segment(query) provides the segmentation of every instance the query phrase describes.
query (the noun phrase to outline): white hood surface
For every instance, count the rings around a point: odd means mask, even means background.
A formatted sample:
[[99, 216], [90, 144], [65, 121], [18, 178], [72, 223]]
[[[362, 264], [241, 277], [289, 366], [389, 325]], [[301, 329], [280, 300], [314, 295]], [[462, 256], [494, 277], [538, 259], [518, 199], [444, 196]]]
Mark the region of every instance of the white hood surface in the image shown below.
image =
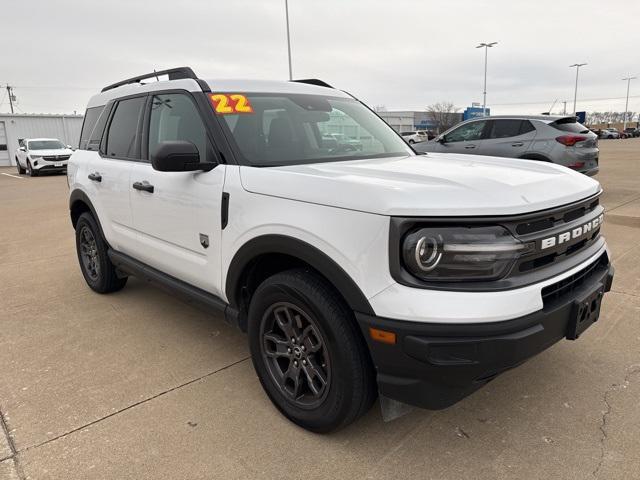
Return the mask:
[[601, 188], [598, 182], [584, 175], [564, 167], [538, 161], [443, 153], [431, 153], [425, 155], [259, 168], [241, 167], [242, 186], [249, 192], [383, 215], [404, 216], [440, 216], [507, 215], [531, 212], [559, 206], [583, 199], [598, 192]]

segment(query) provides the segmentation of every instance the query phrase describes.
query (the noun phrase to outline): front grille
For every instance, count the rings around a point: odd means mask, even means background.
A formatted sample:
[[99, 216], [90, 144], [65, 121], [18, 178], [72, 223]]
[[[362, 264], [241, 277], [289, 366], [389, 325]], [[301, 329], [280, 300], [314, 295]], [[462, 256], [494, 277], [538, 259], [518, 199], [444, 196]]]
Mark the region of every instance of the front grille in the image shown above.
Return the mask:
[[68, 160], [70, 157], [70, 155], [53, 155], [49, 156], [43, 156], [43, 159], [47, 161], [61, 161]]
[[606, 253], [604, 253], [599, 260], [594, 262], [580, 271], [560, 281], [543, 288], [541, 293], [544, 306], [551, 302], [562, 298], [579, 288], [587, 282], [600, 271], [607, 267], [609, 261]]
[[527, 235], [558, 226], [564, 223], [569, 223], [593, 211], [599, 204], [599, 199], [590, 201], [566, 211], [558, 211], [547, 214], [543, 214], [541, 218], [537, 218], [521, 223], [516, 226], [516, 233], [519, 235]]

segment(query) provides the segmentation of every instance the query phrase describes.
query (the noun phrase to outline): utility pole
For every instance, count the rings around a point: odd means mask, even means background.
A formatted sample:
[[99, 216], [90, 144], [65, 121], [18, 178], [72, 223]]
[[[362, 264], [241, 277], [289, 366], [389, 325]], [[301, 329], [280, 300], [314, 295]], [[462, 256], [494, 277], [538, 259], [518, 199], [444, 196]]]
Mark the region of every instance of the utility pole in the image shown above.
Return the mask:
[[563, 101], [563, 115], [566, 115], [566, 107], [567, 101], [565, 101], [567, 100]]
[[288, 0], [285, 0], [285, 4], [286, 26], [287, 41], [288, 55], [288, 60], [289, 78], [290, 82], [292, 79], [292, 70], [291, 49], [290, 34], [289, 23], [289, 19]]
[[629, 96], [630, 85], [630, 81], [638, 78], [636, 77], [628, 77], [621, 80], [626, 81], [627, 81], [627, 87], [626, 98], [624, 116], [624, 122], [623, 129], [624, 131], [627, 127], [628, 104]]
[[579, 64], [578, 63], [571, 65], [570, 68], [576, 67], [576, 78], [575, 82], [574, 99], [574, 104], [573, 113], [575, 116], [576, 112], [577, 92], [578, 84], [578, 80], [579, 68], [583, 66], [587, 65], [587, 63], [581, 63]]
[[475, 48], [484, 48], [485, 50], [484, 78], [483, 101], [483, 117], [486, 117], [486, 104], [487, 82], [487, 74], [488, 48], [491, 48], [499, 42], [492, 42], [490, 43], [481, 43]]
[[10, 105], [11, 113], [14, 114], [14, 110], [13, 103], [14, 98], [15, 98], [12, 92], [12, 88], [11, 86], [7, 84], [6, 87], [6, 88], [8, 95]]

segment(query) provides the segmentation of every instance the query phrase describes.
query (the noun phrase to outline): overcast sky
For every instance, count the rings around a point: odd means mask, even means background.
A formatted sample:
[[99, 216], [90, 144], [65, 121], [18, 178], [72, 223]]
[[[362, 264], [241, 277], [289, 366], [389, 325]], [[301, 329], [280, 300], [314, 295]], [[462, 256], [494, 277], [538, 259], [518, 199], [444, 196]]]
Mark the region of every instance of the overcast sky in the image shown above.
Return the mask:
[[[484, 51], [473, 48], [480, 42], [499, 41], [497, 46], [489, 50], [488, 103], [494, 113], [539, 113], [547, 110], [557, 98], [556, 111], [562, 108], [562, 100], [569, 100], [567, 110], [572, 110], [575, 70], [568, 67], [575, 62], [589, 62], [580, 72], [578, 110], [623, 110], [626, 85], [622, 77], [640, 75], [640, 1], [636, 0], [490, 0], [289, 0], [294, 78], [320, 78], [351, 93], [372, 106], [383, 105], [388, 109], [418, 109], [439, 101], [451, 101], [461, 108], [482, 100]], [[132, 0], [46, 0], [28, 1], [2, 0], [0, 26], [0, 84], [14, 84], [19, 112], [83, 112], [88, 98], [106, 84], [153, 70], [188, 65], [202, 78], [288, 78], [283, 0], [156, 0], [147, 2]], [[629, 111], [640, 111], [640, 79], [632, 83]], [[0, 111], [9, 111], [6, 95], [0, 90]]]

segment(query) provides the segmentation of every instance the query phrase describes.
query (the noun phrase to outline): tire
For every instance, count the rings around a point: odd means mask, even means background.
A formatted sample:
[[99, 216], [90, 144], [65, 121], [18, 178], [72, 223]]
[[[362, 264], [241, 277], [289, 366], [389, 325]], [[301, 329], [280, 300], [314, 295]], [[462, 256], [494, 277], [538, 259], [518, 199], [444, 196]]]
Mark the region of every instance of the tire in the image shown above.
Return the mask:
[[121, 278], [116, 274], [116, 268], [111, 262], [108, 256], [108, 248], [106, 243], [102, 236], [94, 218], [90, 213], [85, 212], [81, 214], [76, 224], [76, 246], [78, 259], [82, 273], [88, 286], [93, 290], [99, 293], [109, 293], [121, 290], [127, 283], [127, 277]]
[[256, 290], [251, 300], [248, 316], [248, 335], [254, 368], [267, 395], [284, 416], [301, 427], [317, 433], [325, 433], [345, 427], [369, 410], [377, 396], [374, 370], [366, 347], [350, 309], [334, 289], [321, 277], [307, 270], [296, 269], [279, 273], [265, 280]]
[[22, 175], [26, 173], [26, 170], [21, 166], [17, 157], [14, 159], [16, 160], [16, 164], [17, 170], [19, 175]]
[[34, 177], [38, 176], [38, 172], [32, 168], [30, 161], [27, 161], [27, 167], [26, 171], [27, 173], [30, 177]]
[[415, 145], [415, 141], [411, 139], [410, 139], [408, 143], [413, 145], [414, 143]]

